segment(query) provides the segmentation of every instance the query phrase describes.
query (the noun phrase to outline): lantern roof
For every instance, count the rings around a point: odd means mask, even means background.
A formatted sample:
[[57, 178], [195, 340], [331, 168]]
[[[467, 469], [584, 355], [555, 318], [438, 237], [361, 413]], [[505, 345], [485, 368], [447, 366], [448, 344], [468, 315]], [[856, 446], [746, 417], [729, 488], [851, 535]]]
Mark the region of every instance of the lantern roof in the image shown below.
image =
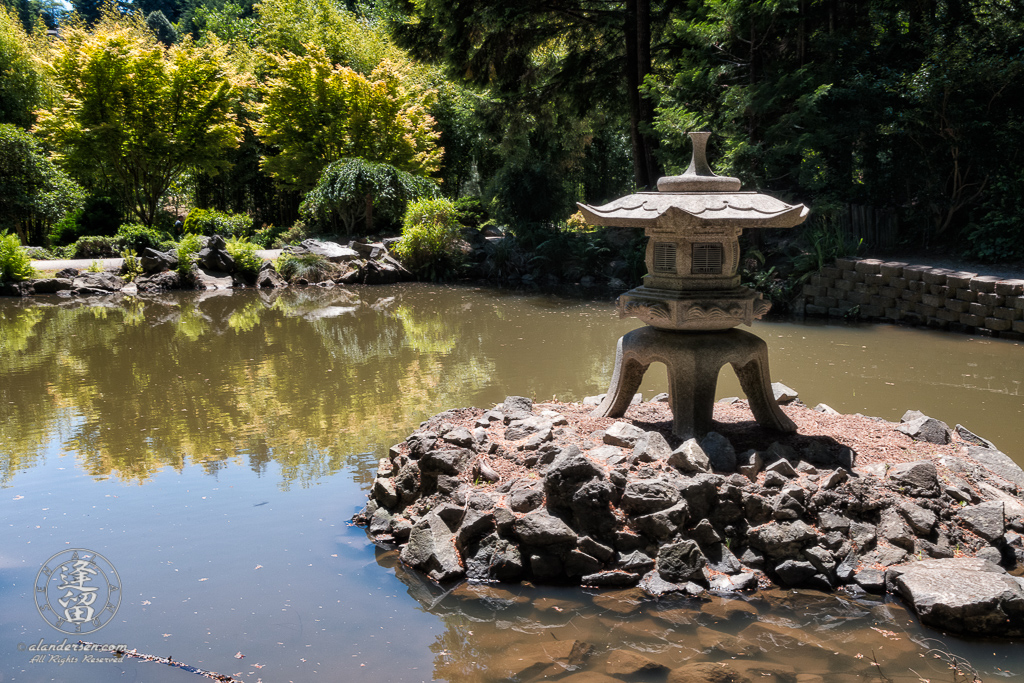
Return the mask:
[[693, 156], [689, 167], [683, 175], [659, 178], [657, 192], [641, 192], [622, 197], [602, 206], [578, 205], [586, 220], [593, 225], [642, 228], [693, 229], [721, 227], [736, 228], [787, 228], [802, 224], [810, 211], [803, 205], [790, 205], [766, 194], [740, 191], [740, 181], [735, 178], [714, 175], [706, 160], [706, 142], [710, 132], [689, 133], [693, 143]]

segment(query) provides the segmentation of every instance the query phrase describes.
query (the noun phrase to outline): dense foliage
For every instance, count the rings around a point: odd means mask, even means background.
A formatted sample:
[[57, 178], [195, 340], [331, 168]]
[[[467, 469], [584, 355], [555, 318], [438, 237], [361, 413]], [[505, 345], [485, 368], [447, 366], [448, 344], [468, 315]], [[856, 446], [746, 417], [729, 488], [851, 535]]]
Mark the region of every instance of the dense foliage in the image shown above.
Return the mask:
[[[611, 253], [602, 237], [555, 227], [575, 211], [575, 202], [600, 203], [653, 184], [661, 173], [682, 171], [690, 160], [687, 131], [710, 128], [714, 169], [742, 178], [745, 185], [809, 204], [815, 212], [799, 251], [807, 264], [834, 250], [827, 240], [864, 238], [872, 246], [943, 246], [982, 259], [1024, 258], [1024, 112], [1016, 102], [1024, 101], [1024, 5], [1006, 0], [577, 0], [375, 0], [73, 0], [73, 12], [38, 0], [4, 0], [0, 15], [0, 124], [9, 124], [0, 145], [20, 145], [26, 162], [0, 180], [19, 190], [0, 195], [0, 223], [31, 244], [73, 244], [85, 237], [110, 236], [125, 222], [168, 231], [177, 219], [205, 226], [192, 232], [251, 235], [265, 245], [310, 234], [397, 229], [409, 202], [423, 197], [477, 198], [487, 215], [517, 239], [494, 253], [502, 272], [547, 268], [571, 279]], [[241, 227], [208, 218], [234, 214]], [[59, 29], [60, 39], [46, 38], [46, 27]]]
[[245, 214], [232, 214], [215, 210], [201, 209], [192, 209], [183, 223], [184, 232], [207, 236], [211, 236], [216, 234], [227, 237], [237, 236], [241, 237], [248, 236], [252, 231], [252, 218]]
[[83, 197], [82, 190], [44, 154], [39, 143], [33, 136], [11, 124], [0, 124], [0, 230], [11, 230], [27, 243], [40, 244], [54, 222], [81, 205]]
[[225, 165], [224, 151], [236, 145], [241, 132], [233, 117], [237, 96], [227, 66], [227, 48], [214, 41], [201, 46], [189, 40], [165, 49], [144, 22], [107, 11], [91, 29], [77, 23], [66, 27], [51, 62], [63, 95], [39, 113], [38, 132], [56, 151], [67, 168], [85, 182], [111, 187], [143, 224], [152, 225], [173, 183], [191, 169], [212, 170]]

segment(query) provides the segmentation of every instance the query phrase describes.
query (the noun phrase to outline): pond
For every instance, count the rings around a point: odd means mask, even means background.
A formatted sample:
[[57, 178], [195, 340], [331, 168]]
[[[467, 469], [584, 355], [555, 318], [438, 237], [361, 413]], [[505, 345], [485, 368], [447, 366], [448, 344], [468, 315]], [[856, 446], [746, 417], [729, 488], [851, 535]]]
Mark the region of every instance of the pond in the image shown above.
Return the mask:
[[[967, 660], [986, 681], [1024, 677], [1021, 643], [964, 641], [923, 629], [899, 603], [801, 591], [768, 591], [738, 599], [648, 600], [631, 590], [606, 592], [524, 585], [436, 587], [402, 568], [394, 551], [376, 547], [348, 520], [362, 506], [379, 458], [429, 416], [451, 407], [493, 405], [509, 394], [577, 401], [607, 388], [617, 338], [639, 323], [617, 318], [612, 302], [462, 287], [404, 285], [377, 288], [181, 294], [118, 303], [0, 300], [0, 681], [189, 681], [195, 676], [182, 669], [143, 661], [92, 662], [71, 652], [63, 663], [28, 646], [79, 640], [49, 627], [36, 607], [36, 577], [50, 556], [79, 547], [100, 553], [115, 567], [122, 587], [119, 607], [109, 624], [82, 639], [116, 644], [248, 681], [333, 681], [666, 680], [706, 681], [707, 667], [756, 680], [809, 683], [834, 680], [953, 681], [949, 657]], [[752, 327], [769, 342], [773, 376], [798, 390], [804, 402], [896, 420], [914, 408], [987, 437], [1020, 463], [1024, 461], [1024, 348], [1018, 343], [900, 328], [771, 322]], [[650, 372], [641, 390], [647, 398], [667, 388], [664, 373]], [[719, 397], [740, 393], [731, 371], [722, 371]]]

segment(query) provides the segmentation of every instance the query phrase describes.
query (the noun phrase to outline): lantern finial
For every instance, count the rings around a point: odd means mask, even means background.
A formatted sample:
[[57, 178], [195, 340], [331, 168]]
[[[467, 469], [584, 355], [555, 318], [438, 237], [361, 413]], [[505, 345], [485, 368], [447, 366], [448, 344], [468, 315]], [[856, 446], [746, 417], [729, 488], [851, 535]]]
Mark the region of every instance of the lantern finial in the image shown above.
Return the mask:
[[706, 157], [706, 144], [711, 132], [689, 132], [693, 147], [691, 161], [689, 166], [683, 175], [662, 177], [657, 182], [659, 192], [734, 192], [740, 190], [741, 184], [739, 179], [730, 177], [718, 176], [711, 170]]

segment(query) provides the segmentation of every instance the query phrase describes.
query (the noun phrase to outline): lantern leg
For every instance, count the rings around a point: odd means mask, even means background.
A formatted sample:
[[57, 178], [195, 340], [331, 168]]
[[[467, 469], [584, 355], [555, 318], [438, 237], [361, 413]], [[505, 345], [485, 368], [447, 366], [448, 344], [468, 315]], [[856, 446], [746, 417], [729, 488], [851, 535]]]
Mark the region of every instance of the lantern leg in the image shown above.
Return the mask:
[[735, 329], [722, 332], [686, 333], [664, 331], [647, 326], [628, 333], [618, 340], [615, 365], [609, 389], [603, 401], [591, 414], [596, 417], [621, 417], [629, 407], [646, 371], [653, 362], [663, 362], [667, 368], [669, 385], [669, 406], [673, 414], [673, 433], [681, 438], [701, 437], [714, 429], [713, 413], [715, 393], [719, 369], [727, 363], [732, 366], [747, 397], [755, 420], [763, 427], [785, 433], [796, 432], [796, 426], [785, 414], [774, 399], [769, 372], [767, 343], [755, 335]]
[[746, 396], [755, 419], [761, 425], [785, 433], [795, 433], [798, 427], [783, 411], [774, 397], [768, 365], [767, 345], [759, 339], [761, 348], [744, 364], [733, 362], [732, 366], [739, 380], [742, 389]]
[[635, 356], [635, 349], [628, 343], [630, 334], [619, 338], [617, 343], [615, 364], [609, 388], [603, 401], [591, 414], [596, 417], [621, 417], [628, 408], [641, 384], [644, 375], [650, 364], [639, 361]]

